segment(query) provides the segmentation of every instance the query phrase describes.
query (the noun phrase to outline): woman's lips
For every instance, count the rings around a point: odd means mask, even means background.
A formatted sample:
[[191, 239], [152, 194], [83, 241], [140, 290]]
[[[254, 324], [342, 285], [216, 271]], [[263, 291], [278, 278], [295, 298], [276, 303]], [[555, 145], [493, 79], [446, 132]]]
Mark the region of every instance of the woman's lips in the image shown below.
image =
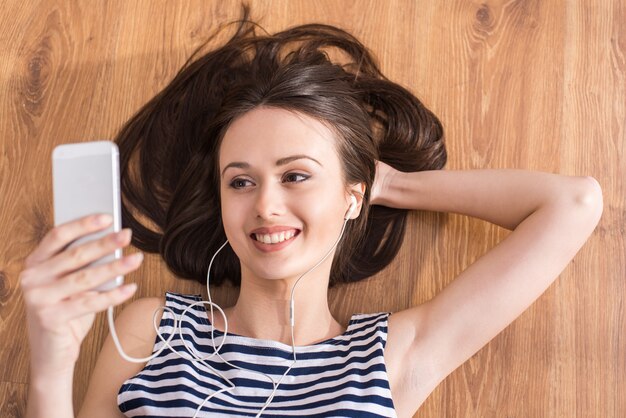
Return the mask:
[[258, 241], [254, 238], [254, 234], [251, 235], [250, 238], [253, 242], [256, 248], [263, 252], [273, 252], [278, 251], [284, 248], [289, 245], [299, 236], [300, 232], [301, 231], [297, 230], [294, 236], [280, 243], [272, 244], [268, 244]]

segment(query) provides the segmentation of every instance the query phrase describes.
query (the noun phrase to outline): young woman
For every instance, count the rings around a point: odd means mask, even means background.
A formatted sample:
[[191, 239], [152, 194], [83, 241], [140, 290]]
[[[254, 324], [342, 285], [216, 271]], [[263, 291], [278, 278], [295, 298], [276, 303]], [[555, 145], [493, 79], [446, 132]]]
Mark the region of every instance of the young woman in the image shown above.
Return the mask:
[[[81, 342], [92, 325], [95, 313], [130, 299], [136, 287], [132, 284], [104, 293], [90, 291], [94, 286], [137, 269], [142, 260], [129, 257], [100, 267], [81, 268], [131, 242], [143, 251], [159, 252], [175, 275], [217, 285], [227, 280], [241, 287], [237, 303], [217, 315], [203, 297], [172, 292], [160, 297], [140, 299], [129, 304], [114, 322], [122, 346], [128, 356], [152, 359], [137, 363], [123, 360], [110, 336], [102, 348], [79, 417], [141, 416], [307, 416], [410, 417], [448, 374], [479, 350], [534, 302], [563, 270], [592, 233], [602, 213], [602, 190], [593, 178], [514, 170], [442, 171], [447, 159], [440, 122], [414, 95], [383, 77], [366, 48], [344, 31], [325, 25], [304, 25], [270, 36], [257, 36], [247, 11], [230, 41], [183, 67], [172, 82], [124, 126], [116, 139], [122, 158], [123, 218], [128, 230], [64, 251], [70, 241], [108, 226], [89, 216], [52, 229], [27, 258], [20, 279], [27, 310], [31, 355], [31, 380], [27, 416], [72, 417], [72, 380]], [[393, 260], [402, 241], [407, 210], [446, 211], [477, 217], [514, 231], [507, 238], [465, 270], [433, 300], [403, 311], [353, 315], [346, 329], [334, 318], [327, 304], [327, 289], [335, 284], [362, 280], [380, 271]], [[161, 229], [154, 232], [135, 218], [130, 206]], [[153, 315], [163, 309], [157, 331], [153, 327]], [[138, 167], [131, 168], [131, 156], [138, 156]], [[331, 60], [332, 49], [344, 52]]]

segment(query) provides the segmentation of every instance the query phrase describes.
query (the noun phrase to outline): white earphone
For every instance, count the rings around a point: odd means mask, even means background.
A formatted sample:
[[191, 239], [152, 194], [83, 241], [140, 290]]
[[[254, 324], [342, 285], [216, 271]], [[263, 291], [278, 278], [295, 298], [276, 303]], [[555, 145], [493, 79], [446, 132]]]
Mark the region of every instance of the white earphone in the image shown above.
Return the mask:
[[[330, 250], [311, 268], [299, 277], [292, 288], [290, 302], [290, 319], [293, 355], [293, 361], [287, 370], [277, 382], [268, 374], [243, 368], [230, 363], [221, 357], [219, 353], [228, 333], [228, 321], [224, 312], [218, 305], [212, 302], [210, 294], [209, 283], [211, 266], [216, 255], [229, 241], [224, 242], [211, 259], [207, 272], [207, 289], [208, 301], [199, 301], [188, 306], [179, 317], [168, 307], [157, 308], [153, 315], [153, 326], [159, 338], [164, 344], [158, 351], [145, 358], [136, 358], [126, 355], [119, 341], [114, 325], [113, 306], [107, 308], [107, 318], [112, 338], [119, 353], [126, 361], [137, 363], [146, 362], [158, 356], [166, 347], [180, 357], [193, 362], [199, 362], [226, 380], [232, 386], [220, 390], [207, 396], [197, 409], [193, 417], [197, 417], [204, 404], [217, 394], [235, 389], [235, 384], [210, 365], [205, 361], [216, 355], [232, 367], [263, 375], [273, 383], [273, 390], [261, 410], [257, 413], [256, 418], [260, 417], [263, 412], [270, 404], [279, 386], [283, 379], [297, 362], [294, 334], [295, 318], [294, 291], [297, 284], [304, 276], [322, 263], [337, 245], [343, 234], [347, 222], [357, 206], [357, 198], [351, 193], [351, 203], [344, 217], [343, 227], [339, 236]], [[205, 357], [200, 357], [189, 349], [183, 337], [181, 325], [188, 311], [197, 305], [210, 305], [211, 324], [214, 324], [213, 307], [217, 308], [223, 317], [224, 325], [224, 334], [220, 345], [216, 348], [213, 332], [214, 328], [211, 329], [211, 338], [215, 352]], [[160, 334], [157, 323], [157, 315], [161, 310], [170, 312], [174, 319], [173, 331], [167, 340]], [[192, 356], [187, 358], [169, 345], [175, 335], [177, 329], [184, 348]]]
[[351, 197], [351, 203], [349, 208], [347, 211], [345, 217], [344, 215], [344, 220], [348, 220], [356, 208], [357, 206], [357, 201], [356, 197], [353, 194], [349, 197]]

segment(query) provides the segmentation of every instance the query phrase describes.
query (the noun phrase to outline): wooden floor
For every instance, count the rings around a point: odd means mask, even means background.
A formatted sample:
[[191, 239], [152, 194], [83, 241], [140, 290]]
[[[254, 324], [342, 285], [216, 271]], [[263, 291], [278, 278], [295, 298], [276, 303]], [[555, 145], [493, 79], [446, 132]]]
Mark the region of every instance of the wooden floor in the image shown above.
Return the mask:
[[[508, 328], [452, 374], [432, 394], [414, 417], [626, 417], [625, 201], [626, 197], [626, 0], [481, 1], [397, 1], [279, 0], [250, 2], [253, 15], [270, 33], [305, 21], [335, 24], [353, 32], [375, 53], [385, 74], [415, 92], [440, 118], [446, 131], [449, 169], [516, 168], [595, 177], [602, 186], [605, 200], [603, 218], [589, 241], [546, 293]], [[17, 280], [24, 258], [53, 225], [50, 156], [54, 146], [62, 143], [112, 138], [123, 122], [168, 82], [190, 54], [219, 23], [238, 17], [239, 4], [225, 1], [97, 1], [5, 0], [0, 11], [0, 232], [0, 417], [18, 417], [24, 415], [29, 371], [24, 306]], [[332, 310], [345, 325], [351, 312], [397, 311], [430, 299], [468, 266], [511, 232], [480, 220], [452, 214], [413, 211], [404, 245], [397, 259], [386, 270], [364, 282], [330, 292]], [[151, 254], [140, 270], [126, 279], [140, 283], [136, 297], [162, 295], [164, 291], [203, 292], [200, 286], [173, 278], [157, 255]], [[83, 345], [75, 380], [75, 406], [81, 405], [90, 373], [108, 330], [102, 313]], [[235, 302], [236, 291], [227, 289], [213, 295], [223, 307]]]

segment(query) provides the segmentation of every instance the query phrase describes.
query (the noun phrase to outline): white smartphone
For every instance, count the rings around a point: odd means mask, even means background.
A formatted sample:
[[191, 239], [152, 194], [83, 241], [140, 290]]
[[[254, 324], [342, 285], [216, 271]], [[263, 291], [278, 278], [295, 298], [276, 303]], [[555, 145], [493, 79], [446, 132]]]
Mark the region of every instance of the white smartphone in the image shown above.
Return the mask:
[[[69, 244], [68, 249], [92, 240], [98, 239], [112, 232], [121, 231], [121, 211], [119, 165], [119, 151], [117, 145], [110, 141], [93, 141], [89, 142], [62, 144], [54, 148], [52, 155], [52, 165], [54, 222], [55, 226], [89, 215], [103, 213], [110, 214], [113, 218], [113, 224], [108, 228], [82, 237]], [[105, 264], [122, 257], [122, 249], [118, 248], [114, 252], [91, 263], [83, 268]], [[121, 285], [124, 281], [123, 276], [118, 276], [113, 279], [93, 289], [99, 291], [106, 291]]]

